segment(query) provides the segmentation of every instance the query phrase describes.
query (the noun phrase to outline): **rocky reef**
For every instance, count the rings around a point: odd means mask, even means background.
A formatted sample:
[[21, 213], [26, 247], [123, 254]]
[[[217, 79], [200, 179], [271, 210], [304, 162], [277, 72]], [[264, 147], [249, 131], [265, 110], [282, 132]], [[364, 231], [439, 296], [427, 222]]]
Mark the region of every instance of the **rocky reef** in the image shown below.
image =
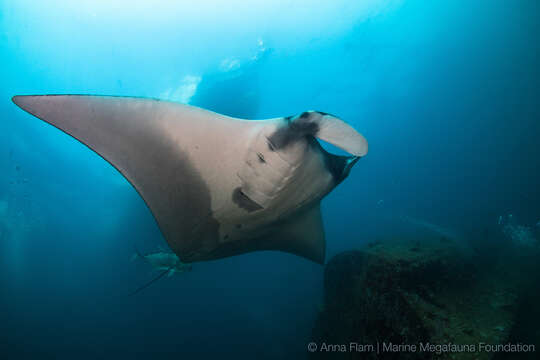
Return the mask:
[[[512, 344], [532, 345], [520, 339], [513, 339], [512, 334], [516, 334], [518, 314], [525, 295], [531, 284], [531, 278], [523, 276], [524, 262], [516, 269], [516, 261], [492, 262], [478, 259], [486, 254], [476, 253], [448, 238], [443, 237], [427, 241], [389, 241], [372, 243], [362, 249], [340, 253], [331, 259], [326, 266], [324, 281], [324, 303], [316, 321], [312, 338], [314, 345], [308, 358], [315, 359], [482, 359], [505, 358], [506, 351], [496, 351], [490, 346], [506, 344], [512, 340]], [[533, 348], [529, 347], [520, 351], [521, 358], [532, 352]]]

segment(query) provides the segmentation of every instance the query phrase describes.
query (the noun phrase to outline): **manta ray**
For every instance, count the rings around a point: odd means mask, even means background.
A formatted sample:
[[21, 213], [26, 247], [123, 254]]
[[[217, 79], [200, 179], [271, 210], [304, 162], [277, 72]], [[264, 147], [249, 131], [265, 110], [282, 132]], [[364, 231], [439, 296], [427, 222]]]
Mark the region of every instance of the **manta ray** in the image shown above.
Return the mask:
[[[352, 167], [368, 150], [367, 140], [352, 127], [337, 117], [323, 112], [305, 111], [298, 115], [261, 120], [248, 120], [229, 117], [196, 107], [148, 98], [77, 95], [42, 95], [38, 96], [13, 96], [13, 102], [27, 112], [65, 132], [90, 148], [116, 168], [134, 187], [148, 206], [169, 246], [183, 263], [214, 260], [255, 251], [274, 250], [292, 253], [323, 265], [325, 258], [325, 239], [320, 208], [320, 201], [347, 177]], [[331, 154], [322, 147], [318, 138], [345, 150], [350, 156]]]

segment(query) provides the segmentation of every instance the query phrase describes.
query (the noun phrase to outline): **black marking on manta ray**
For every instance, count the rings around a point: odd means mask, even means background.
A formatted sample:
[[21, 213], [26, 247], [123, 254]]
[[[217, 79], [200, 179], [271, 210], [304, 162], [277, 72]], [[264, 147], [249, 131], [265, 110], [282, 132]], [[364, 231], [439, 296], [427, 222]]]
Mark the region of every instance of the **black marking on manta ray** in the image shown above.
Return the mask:
[[[286, 125], [281, 126], [270, 135], [267, 139], [272, 144], [271, 151], [282, 149], [286, 147], [293, 142], [307, 135], [311, 135], [315, 136], [319, 130], [319, 124], [311, 119], [309, 112], [305, 112], [293, 119], [286, 120]], [[306, 117], [302, 115], [307, 114]]]
[[267, 136], [266, 140], [267, 138], [267, 143], [269, 150], [273, 152], [276, 151], [276, 147], [275, 146], [269, 138]]
[[285, 147], [295, 140], [299, 138], [298, 134], [294, 131], [291, 130], [290, 126], [281, 126], [271, 134], [268, 138], [269, 142], [272, 146], [272, 151], [279, 150]]
[[261, 206], [246, 195], [244, 193], [240, 187], [238, 187], [233, 191], [232, 198], [233, 202], [239, 206], [241, 208], [249, 212], [251, 212], [263, 209], [263, 207]]
[[290, 126], [291, 129], [304, 135], [306, 134], [315, 135], [317, 134], [319, 130], [319, 126], [317, 122], [313, 121], [309, 121], [309, 119], [303, 118], [299, 118], [291, 123]]
[[310, 112], [306, 111], [302, 113], [301, 113], [299, 117], [302, 118], [308, 118], [310, 116]]
[[257, 154], [258, 158], [261, 163], [266, 163], [266, 162], [265, 158], [263, 154], [259, 152], [257, 152]]

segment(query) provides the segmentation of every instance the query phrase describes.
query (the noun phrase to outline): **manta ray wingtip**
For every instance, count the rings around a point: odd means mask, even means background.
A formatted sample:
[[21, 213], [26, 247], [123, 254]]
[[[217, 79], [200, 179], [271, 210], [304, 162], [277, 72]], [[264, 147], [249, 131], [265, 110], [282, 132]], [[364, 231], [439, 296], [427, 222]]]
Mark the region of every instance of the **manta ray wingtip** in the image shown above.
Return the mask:
[[26, 111], [25, 106], [28, 105], [28, 100], [36, 96], [24, 95], [13, 95], [11, 99], [13, 103], [22, 109]]

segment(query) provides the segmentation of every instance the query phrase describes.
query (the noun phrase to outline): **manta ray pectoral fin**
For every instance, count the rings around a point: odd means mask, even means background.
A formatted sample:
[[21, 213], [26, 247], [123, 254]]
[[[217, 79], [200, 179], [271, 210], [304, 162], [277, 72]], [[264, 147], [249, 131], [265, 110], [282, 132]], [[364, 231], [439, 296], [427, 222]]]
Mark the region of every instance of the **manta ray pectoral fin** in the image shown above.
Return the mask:
[[281, 224], [279, 229], [276, 234], [272, 237], [274, 243], [272, 244], [274, 249], [294, 254], [311, 260], [320, 264], [324, 264], [325, 258], [325, 237], [320, 208], [320, 203], [309, 209]]
[[[206, 140], [205, 136], [212, 131], [219, 131], [230, 124], [228, 118], [194, 107], [152, 99], [104, 96], [64, 95], [46, 95], [42, 96], [13, 96], [13, 102], [24, 110], [65, 132], [89, 147], [115, 167], [137, 190], [152, 212], [167, 242], [175, 252], [181, 255], [185, 247], [192, 246], [191, 238], [217, 238], [219, 225], [215, 219], [209, 219], [208, 215], [211, 211], [210, 191], [205, 180], [192, 162], [183, 142], [178, 139], [186, 139], [203, 144]], [[196, 236], [189, 237], [195, 227], [199, 230]], [[197, 226], [201, 219], [205, 219], [205, 227]]]
[[289, 120], [290, 126], [302, 132], [311, 134], [316, 137], [340, 148], [355, 156], [363, 156], [367, 154], [368, 150], [368, 144], [366, 139], [351, 126], [337, 117], [326, 113], [315, 111], [307, 111]]

